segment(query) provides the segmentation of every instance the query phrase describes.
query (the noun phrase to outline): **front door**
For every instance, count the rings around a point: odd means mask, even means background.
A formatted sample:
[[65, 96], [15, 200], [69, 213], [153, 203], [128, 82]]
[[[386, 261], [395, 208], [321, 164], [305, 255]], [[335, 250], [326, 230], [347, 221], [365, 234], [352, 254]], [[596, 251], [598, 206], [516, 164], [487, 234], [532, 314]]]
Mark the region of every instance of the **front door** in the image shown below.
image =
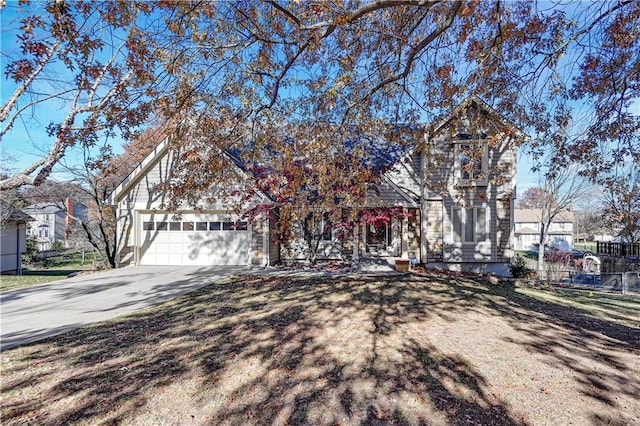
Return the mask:
[[399, 256], [401, 246], [398, 220], [394, 218], [390, 223], [364, 224], [363, 234], [365, 242], [365, 256]]

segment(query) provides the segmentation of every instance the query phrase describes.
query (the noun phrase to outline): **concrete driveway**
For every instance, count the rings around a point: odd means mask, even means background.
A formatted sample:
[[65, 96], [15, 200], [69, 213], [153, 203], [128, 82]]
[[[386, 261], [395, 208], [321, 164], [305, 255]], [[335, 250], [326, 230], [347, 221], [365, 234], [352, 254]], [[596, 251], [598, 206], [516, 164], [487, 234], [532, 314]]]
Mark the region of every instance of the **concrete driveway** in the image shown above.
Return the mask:
[[196, 289], [231, 274], [248, 271], [248, 267], [236, 266], [203, 267], [164, 266], [131, 266], [67, 279], [50, 283], [5, 291], [0, 294], [0, 350], [22, 345], [72, 330], [88, 324], [103, 321], [163, 302]]

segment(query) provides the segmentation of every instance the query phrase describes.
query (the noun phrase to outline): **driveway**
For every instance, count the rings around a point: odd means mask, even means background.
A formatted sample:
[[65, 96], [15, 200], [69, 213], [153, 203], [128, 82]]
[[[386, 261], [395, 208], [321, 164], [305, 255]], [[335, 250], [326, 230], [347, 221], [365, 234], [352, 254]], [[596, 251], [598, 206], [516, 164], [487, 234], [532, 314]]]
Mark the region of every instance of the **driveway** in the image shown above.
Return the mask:
[[228, 275], [249, 270], [247, 267], [237, 266], [202, 267], [166, 266], [130, 266], [124, 268], [116, 269], [67, 279], [50, 283], [5, 291], [0, 294], [0, 327], [1, 333], [0, 350], [22, 345], [72, 330], [88, 324], [103, 321], [163, 302], [194, 290]]

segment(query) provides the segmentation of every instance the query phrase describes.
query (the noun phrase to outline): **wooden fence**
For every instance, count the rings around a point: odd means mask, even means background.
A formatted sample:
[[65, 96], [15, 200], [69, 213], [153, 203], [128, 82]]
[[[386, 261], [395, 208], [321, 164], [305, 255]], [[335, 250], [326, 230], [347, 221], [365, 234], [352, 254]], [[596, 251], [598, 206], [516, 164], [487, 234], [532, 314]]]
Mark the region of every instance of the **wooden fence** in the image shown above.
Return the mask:
[[596, 249], [598, 255], [604, 255], [614, 257], [629, 258], [640, 259], [640, 243], [624, 243], [602, 242], [598, 241]]

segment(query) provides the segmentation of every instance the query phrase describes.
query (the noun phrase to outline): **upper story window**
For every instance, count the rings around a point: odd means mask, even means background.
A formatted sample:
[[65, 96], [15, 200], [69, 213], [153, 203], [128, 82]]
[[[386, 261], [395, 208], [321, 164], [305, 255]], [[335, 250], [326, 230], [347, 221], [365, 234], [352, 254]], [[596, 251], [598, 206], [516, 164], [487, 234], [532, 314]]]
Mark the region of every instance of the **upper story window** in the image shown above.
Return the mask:
[[488, 151], [486, 139], [482, 138], [474, 140], [470, 134], [457, 134], [455, 141], [456, 171], [456, 183], [463, 185], [486, 185], [488, 173]]

